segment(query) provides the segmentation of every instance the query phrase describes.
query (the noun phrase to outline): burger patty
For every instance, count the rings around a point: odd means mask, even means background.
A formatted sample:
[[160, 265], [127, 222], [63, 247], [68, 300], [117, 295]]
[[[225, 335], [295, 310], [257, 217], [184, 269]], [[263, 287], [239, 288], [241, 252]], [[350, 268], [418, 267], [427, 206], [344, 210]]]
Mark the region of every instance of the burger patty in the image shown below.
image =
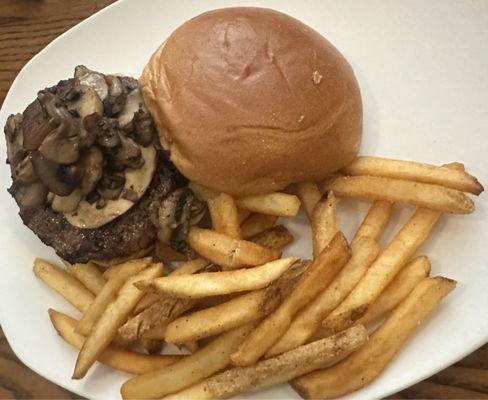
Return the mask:
[[83, 263], [93, 260], [106, 260], [130, 255], [153, 244], [157, 234], [157, 229], [149, 217], [151, 210], [151, 205], [158, 204], [176, 189], [185, 185], [185, 180], [162, 153], [159, 157], [158, 168], [154, 177], [144, 196], [129, 210], [119, 217], [104, 226], [94, 229], [83, 229], [75, 227], [68, 222], [62, 213], [56, 212], [47, 204], [41, 206], [21, 209], [19, 214], [24, 223], [28, 227], [47, 245], [53, 247], [58, 256], [72, 263]]

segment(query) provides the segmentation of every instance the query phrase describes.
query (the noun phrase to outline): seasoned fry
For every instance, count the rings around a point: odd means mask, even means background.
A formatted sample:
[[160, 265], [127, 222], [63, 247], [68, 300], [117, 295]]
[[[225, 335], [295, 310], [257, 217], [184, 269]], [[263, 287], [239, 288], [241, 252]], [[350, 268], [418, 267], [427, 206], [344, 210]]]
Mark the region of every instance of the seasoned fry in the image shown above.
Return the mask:
[[316, 205], [320, 200], [322, 196], [318, 188], [316, 183], [312, 182], [301, 182], [296, 185], [296, 191], [299, 198], [304, 208], [309, 220], [312, 221], [313, 216], [313, 212]]
[[390, 219], [393, 208], [393, 203], [382, 200], [375, 200], [371, 206], [361, 225], [358, 229], [352, 241], [353, 243], [363, 236], [369, 237], [375, 240], [378, 240], [385, 229]]
[[289, 257], [267, 263], [259, 267], [229, 271], [200, 273], [200, 274], [180, 276], [171, 276], [163, 277], [151, 280], [141, 280], [134, 285], [143, 290], [148, 290], [157, 291], [181, 298], [187, 298], [192, 299], [238, 292], [252, 290], [260, 289], [266, 286], [283, 274], [297, 259], [296, 257]]
[[164, 262], [168, 263], [178, 261], [185, 261], [189, 260], [190, 256], [189, 254], [181, 253], [173, 249], [169, 246], [161, 241], [157, 241], [155, 245], [155, 253], [158, 258]]
[[238, 213], [236, 204], [233, 198], [229, 195], [221, 192], [219, 195], [207, 201], [212, 223], [213, 229], [218, 232], [239, 240], [241, 235]]
[[241, 228], [242, 237], [246, 239], [261, 233], [269, 228], [273, 227], [278, 217], [269, 215], [254, 213], [242, 223]]
[[95, 295], [99, 293], [106, 281], [102, 274], [96, 266], [95, 264], [89, 262], [85, 264], [75, 264], [65, 263], [68, 272], [75, 277], [86, 287]]
[[129, 272], [129, 274], [134, 273], [134, 271], [138, 270], [140, 264], [144, 264], [144, 266], [149, 265], [152, 261], [152, 257], [144, 257], [146, 258], [133, 259], [119, 264], [113, 265], [107, 269], [103, 273], [103, 277], [108, 280], [121, 274], [126, 277]]
[[43, 259], [37, 258], [34, 261], [34, 274], [52, 289], [58, 293], [81, 312], [86, 312], [95, 298], [93, 294], [79, 281], [61, 268], [53, 265]]
[[180, 317], [169, 324], [166, 329], [165, 340], [170, 343], [180, 344], [190, 340], [197, 340], [224, 332], [265, 316], [274, 310], [290, 292], [301, 275], [309, 265], [305, 262], [299, 262], [294, 265], [267, 288], [247, 293], [236, 297], [226, 302]]
[[189, 187], [198, 198], [203, 201], [207, 201], [217, 196], [218, 196], [219, 192], [194, 182], [190, 182]]
[[387, 319], [373, 334], [368, 343], [339, 363], [332, 367], [321, 371], [317, 371], [300, 377], [292, 381], [293, 388], [304, 398], [319, 398], [324, 399], [337, 398], [361, 388], [373, 381], [385, 368], [411, 334], [432, 312], [440, 301], [444, 297], [455, 288], [456, 282], [442, 277], [427, 278], [420, 282], [404, 301], [398, 305], [391, 315]]
[[161, 275], [163, 267], [162, 264], [156, 264], [147, 268], [138, 274], [128, 279], [124, 285], [120, 290], [117, 298], [111, 303], [107, 307], [94, 326], [86, 340], [77, 358], [75, 369], [73, 375], [73, 379], [79, 379], [83, 378], [88, 370], [98, 357], [110, 343], [112, 339], [116, 334], [118, 329], [125, 321], [130, 314], [132, 310], [144, 293], [137, 289], [134, 285], [135, 282], [146, 279], [151, 279]]
[[142, 258], [146, 256], [152, 252], [155, 246], [150, 246], [144, 249], [141, 249], [127, 256], [121, 257], [117, 257], [112, 259], [106, 260], [92, 260], [91, 262], [103, 268], [109, 268], [113, 266], [119, 265], [131, 260]]
[[294, 238], [288, 229], [282, 225], [276, 225], [248, 239], [249, 240], [264, 247], [282, 251], [281, 250], [289, 244], [293, 242]]
[[195, 353], [170, 366], [163, 369], [132, 378], [125, 382], [121, 388], [121, 394], [123, 399], [130, 399], [135, 398], [142, 399], [159, 398], [169, 393], [173, 393], [199, 382], [204, 379], [224, 369], [229, 363], [229, 357], [252, 328], [255, 324], [251, 323], [246, 325], [239, 327], [218, 337], [209, 344]]
[[407, 222], [377, 258], [357, 285], [348, 296], [323, 322], [323, 327], [331, 332], [337, 332], [344, 329], [353, 324], [365, 314], [370, 306], [426, 239], [440, 216], [440, 212], [423, 208], [418, 208]]
[[[184, 358], [186, 356], [180, 355], [146, 355], [131, 351], [120, 349], [110, 345], [99, 355], [97, 360], [117, 370], [135, 374], [142, 374], [163, 368]], [[74, 331], [78, 321], [60, 312], [49, 309], [49, 316], [54, 327], [61, 338], [77, 349], [81, 349], [86, 338]]]
[[302, 310], [297, 314], [286, 333], [267, 351], [266, 356], [270, 357], [298, 347], [307, 341], [321, 325], [322, 320], [339, 305], [342, 300], [347, 296], [364, 274], [376, 258], [380, 251], [379, 247], [375, 241], [368, 237], [362, 237], [352, 244], [352, 255], [348, 262], [335, 278], [331, 284], [314, 299]]
[[289, 380], [320, 368], [342, 357], [359, 348], [367, 341], [367, 333], [363, 326], [357, 326], [331, 337], [305, 345], [273, 358], [258, 362], [257, 364], [242, 368], [233, 368], [177, 393], [163, 398], [167, 400], [185, 399], [223, 399], [246, 392], [260, 390]]
[[336, 208], [337, 202], [333, 192], [331, 191], [325, 193], [321, 200], [316, 205], [312, 215], [311, 226], [312, 230], [313, 252], [314, 257], [317, 257], [320, 253], [329, 243], [337, 232], [338, 231], [337, 224], [337, 215]]
[[478, 182], [476, 178], [465, 172], [463, 164], [456, 163], [457, 168], [448, 165], [440, 166], [416, 162], [366, 156], [362, 156], [357, 158], [348, 166], [342, 170], [345, 174], [352, 175], [368, 175], [409, 180], [419, 182], [434, 184], [478, 195], [484, 190], [482, 185]]
[[244, 266], [254, 266], [263, 264], [276, 259], [280, 257], [282, 252], [261, 246], [249, 241], [235, 239], [211, 230], [203, 229], [194, 227], [190, 229], [187, 239], [188, 243], [197, 253], [225, 269], [235, 269]]
[[133, 275], [137, 274], [149, 265], [150, 259], [145, 257], [144, 259], [132, 260], [112, 268], [116, 268], [112, 274], [112, 276], [103, 287], [90, 306], [85, 312], [76, 329], [77, 332], [85, 336], [89, 335], [92, 328], [98, 320], [109, 304], [113, 301], [119, 290], [124, 284], [127, 279]]
[[376, 300], [369, 308], [367, 313], [356, 323], [366, 325], [379, 319], [395, 308], [414, 288], [418, 283], [429, 275], [431, 267], [428, 257], [421, 256], [414, 259], [401, 270], [384, 290]]
[[338, 196], [380, 199], [392, 202], [401, 202], [445, 212], [466, 214], [474, 211], [474, 202], [461, 191], [431, 184], [415, 182], [405, 180], [389, 178], [368, 176], [348, 176], [337, 178], [330, 183], [327, 189], [332, 190]]
[[254, 330], [231, 357], [233, 364], [237, 366], [247, 366], [256, 362], [287, 330], [297, 312], [311, 301], [322, 291], [327, 288], [337, 274], [350, 258], [350, 250], [344, 237], [340, 231], [314, 261], [303, 275], [291, 293], [275, 311], [262, 321], [260, 325]]
[[239, 208], [245, 209], [253, 212], [270, 215], [279, 216], [287, 216], [289, 217], [296, 216], [299, 210], [300, 205], [300, 201], [298, 197], [294, 195], [279, 192], [269, 193], [271, 194], [249, 196], [236, 199], [236, 202]]

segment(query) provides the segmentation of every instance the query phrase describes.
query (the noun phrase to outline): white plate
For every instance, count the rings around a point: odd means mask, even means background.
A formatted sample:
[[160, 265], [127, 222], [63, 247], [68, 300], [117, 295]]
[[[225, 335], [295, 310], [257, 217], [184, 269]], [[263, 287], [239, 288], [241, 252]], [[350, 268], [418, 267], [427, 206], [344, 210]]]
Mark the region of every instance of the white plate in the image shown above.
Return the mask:
[[[353, 65], [361, 86], [364, 103], [365, 126], [362, 153], [441, 163], [459, 160], [484, 184], [488, 183], [487, 157], [488, 153], [488, 2], [418, 1], [401, 2], [379, 1], [211, 1], [126, 1], [117, 3], [93, 16], [61, 36], [30, 61], [15, 80], [1, 110], [0, 123], [2, 128], [8, 114], [22, 111], [40, 89], [72, 75], [74, 66], [81, 63], [99, 71], [139, 74], [151, 53], [181, 23], [207, 9], [235, 5], [262, 5], [284, 11], [312, 26], [332, 41]], [[473, 351], [488, 340], [488, 245], [488, 201], [486, 193], [476, 200], [477, 212], [468, 216], [444, 216], [421, 252], [431, 258], [434, 275], [441, 274], [458, 280], [458, 287], [412, 338], [379, 379], [350, 398], [366, 399], [387, 396], [433, 374]], [[0, 251], [1, 325], [14, 351], [25, 364], [48, 379], [87, 398], [116, 398], [125, 375], [97, 365], [83, 381], [70, 380], [76, 352], [57, 337], [48, 320], [47, 308], [52, 307], [75, 314], [74, 310], [34, 278], [31, 269], [33, 257], [55, 258], [53, 252], [44, 246], [20, 221], [13, 201], [5, 189], [10, 183], [8, 167], [1, 167]], [[348, 201], [342, 206], [341, 223], [350, 235], [366, 209], [366, 203]], [[290, 251], [306, 257], [310, 252], [309, 235], [302, 222], [294, 222], [292, 228], [302, 238]], [[288, 386], [283, 385], [247, 398], [298, 398]], [[389, 234], [406, 218], [408, 210], [402, 207]], [[1, 139], [0, 157], [5, 157], [5, 144]]]

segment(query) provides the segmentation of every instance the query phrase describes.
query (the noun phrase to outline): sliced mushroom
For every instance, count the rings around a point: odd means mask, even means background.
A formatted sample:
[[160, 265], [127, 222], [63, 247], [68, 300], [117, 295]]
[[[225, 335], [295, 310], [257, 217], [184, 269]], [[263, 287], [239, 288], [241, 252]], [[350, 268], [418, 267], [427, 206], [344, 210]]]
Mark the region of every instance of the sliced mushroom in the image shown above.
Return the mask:
[[80, 181], [79, 188], [82, 194], [87, 194], [93, 191], [100, 180], [102, 176], [103, 172], [104, 162], [103, 155], [101, 151], [98, 147], [91, 147], [87, 152], [82, 159], [80, 164], [83, 172], [83, 176]]
[[10, 115], [7, 120], [4, 130], [6, 139], [7, 149], [7, 160], [10, 164], [14, 165], [14, 160], [16, 159], [16, 155], [19, 151], [26, 152], [23, 148], [23, 135], [21, 125], [23, 119], [22, 114], [17, 114], [15, 115]]
[[139, 89], [134, 89], [127, 95], [126, 100], [125, 106], [122, 111], [118, 116], [119, 126], [122, 128], [131, 122], [133, 118], [135, 113], [136, 113], [141, 109], [145, 112], [143, 100]]
[[48, 193], [48, 189], [44, 186], [42, 182], [38, 181], [31, 183], [27, 184], [18, 181], [13, 183], [13, 184], [9, 191], [15, 199], [19, 206], [19, 207], [24, 208], [36, 207], [42, 205], [45, 201]]
[[[22, 129], [24, 133], [23, 142], [23, 147], [29, 151], [37, 150], [47, 135], [57, 127], [57, 122], [49, 118], [39, 99], [37, 99], [29, 105], [23, 112]], [[51, 95], [54, 99], [54, 95]]]
[[119, 77], [112, 75], [106, 75], [105, 79], [108, 85], [108, 95], [103, 101], [104, 111], [107, 115], [111, 116], [115, 116], [119, 114], [124, 108], [126, 103], [126, 92]]
[[78, 115], [82, 118], [92, 114], [96, 114], [103, 115], [103, 105], [101, 100], [95, 90], [87, 86], [79, 85], [78, 89], [80, 93], [78, 97], [68, 103], [68, 109], [77, 111]]
[[140, 146], [133, 140], [121, 134], [120, 136], [121, 145], [115, 150], [113, 154], [110, 158], [110, 163], [116, 170], [121, 171], [127, 168], [134, 168], [136, 169], [142, 167], [144, 160], [142, 157], [141, 150]]
[[39, 153], [32, 153], [32, 163], [34, 170], [39, 178], [50, 191], [61, 196], [67, 196], [75, 189], [78, 183], [79, 179], [76, 166], [61, 166], [48, 159]]
[[146, 112], [141, 109], [135, 113], [132, 120], [130, 124], [131, 135], [136, 142], [144, 146], [147, 146], [152, 143], [154, 137], [156, 132], [154, 124], [152, 119], [150, 115]]
[[105, 80], [104, 75], [98, 72], [89, 69], [82, 65], [80, 65], [75, 68], [75, 79], [81, 84], [90, 87], [95, 90], [99, 97], [102, 102], [107, 96], [108, 94], [108, 86]]
[[120, 195], [124, 186], [125, 182], [125, 178], [124, 174], [120, 173], [104, 173], [96, 189], [102, 198], [113, 200], [117, 199]]
[[[136, 202], [122, 198], [115, 200], [108, 200], [106, 205], [102, 208], [98, 209], [95, 201], [92, 205], [87, 200], [82, 200], [74, 213], [66, 213], [65, 216], [69, 223], [79, 228], [96, 228], [106, 224], [129, 210]], [[124, 188], [134, 191], [137, 195], [137, 201], [142, 197], [150, 184], [156, 169], [156, 151], [153, 146], [141, 148], [144, 165], [140, 169], [130, 170], [126, 170], [124, 174], [125, 178]]]
[[13, 176], [14, 180], [18, 180], [25, 183], [31, 183], [39, 179], [38, 178], [34, 170], [31, 160], [31, 157], [28, 153], [21, 161], [16, 164], [13, 170]]
[[64, 196], [54, 195], [51, 205], [51, 207], [54, 211], [61, 212], [74, 212], [77, 208], [82, 198], [82, 194], [80, 190], [76, 189], [68, 196]]
[[120, 146], [121, 141], [120, 136], [120, 132], [118, 128], [117, 120], [113, 119], [104, 118], [100, 120], [99, 126], [99, 130], [97, 136], [97, 143], [102, 147], [108, 149], [113, 149]]
[[79, 121], [72, 116], [65, 107], [57, 105], [55, 96], [51, 93], [47, 92], [39, 92], [38, 99], [45, 108], [51, 120], [55, 122], [57, 127], [53, 130], [43, 139], [42, 143], [39, 147], [39, 152], [52, 161], [62, 164], [70, 164], [76, 162], [79, 157], [79, 140], [78, 133], [80, 129]]

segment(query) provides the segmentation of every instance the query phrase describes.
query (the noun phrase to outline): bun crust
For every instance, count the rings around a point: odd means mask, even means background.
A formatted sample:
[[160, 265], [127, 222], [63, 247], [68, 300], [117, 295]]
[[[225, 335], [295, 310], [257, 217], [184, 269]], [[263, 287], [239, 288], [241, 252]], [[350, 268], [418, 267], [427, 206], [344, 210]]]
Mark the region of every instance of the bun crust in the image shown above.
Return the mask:
[[180, 171], [192, 181], [235, 195], [247, 195], [279, 190], [294, 182], [320, 179], [351, 162], [357, 154], [362, 131], [362, 105], [358, 85], [351, 67], [338, 50], [316, 31], [290, 16], [269, 9], [244, 7], [220, 9], [205, 13], [188, 21], [174, 31], [153, 55], [143, 73], [140, 81], [145, 101], [155, 121], [163, 146], [170, 151], [171, 159]]

